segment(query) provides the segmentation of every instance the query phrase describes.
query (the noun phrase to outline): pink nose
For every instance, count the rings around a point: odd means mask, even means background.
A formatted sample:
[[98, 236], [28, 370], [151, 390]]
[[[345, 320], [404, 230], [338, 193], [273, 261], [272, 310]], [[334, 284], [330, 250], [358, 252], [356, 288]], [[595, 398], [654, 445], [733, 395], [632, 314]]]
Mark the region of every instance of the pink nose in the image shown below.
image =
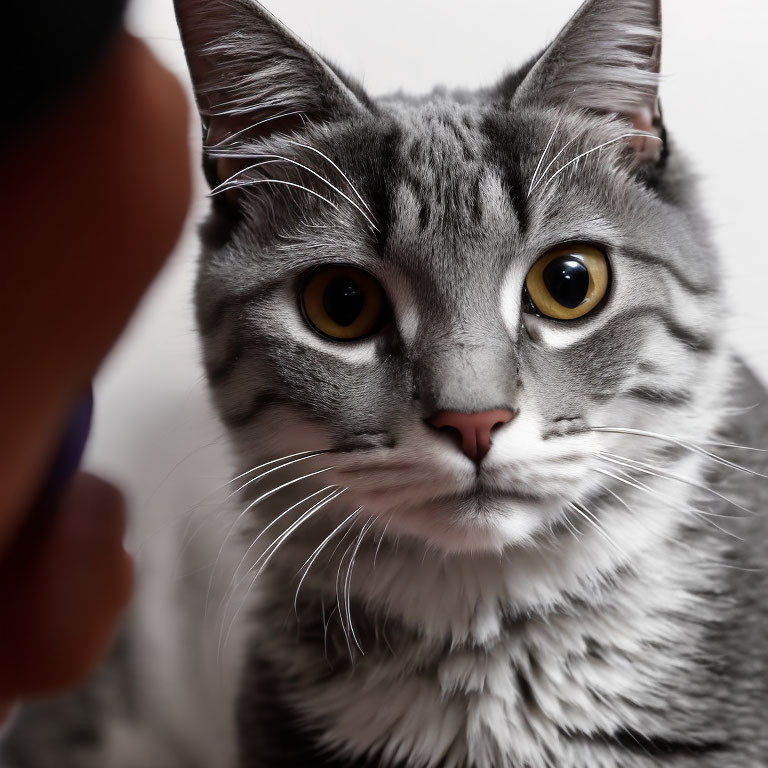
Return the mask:
[[516, 416], [512, 411], [499, 409], [477, 413], [465, 413], [442, 411], [429, 418], [429, 424], [439, 429], [451, 429], [457, 431], [461, 439], [462, 450], [472, 461], [480, 462], [490, 449], [491, 443], [491, 432], [496, 427], [510, 422]]

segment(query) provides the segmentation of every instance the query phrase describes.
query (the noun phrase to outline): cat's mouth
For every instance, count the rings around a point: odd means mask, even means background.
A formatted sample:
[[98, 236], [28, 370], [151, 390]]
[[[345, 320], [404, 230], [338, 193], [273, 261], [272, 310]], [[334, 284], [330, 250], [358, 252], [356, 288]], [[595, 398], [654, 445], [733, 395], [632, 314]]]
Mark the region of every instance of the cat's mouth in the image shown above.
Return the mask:
[[443, 501], [449, 504], [474, 503], [474, 504], [495, 503], [506, 501], [512, 501], [532, 503], [539, 503], [545, 500], [545, 497], [530, 490], [519, 488], [512, 488], [498, 489], [480, 485], [473, 489], [465, 492], [450, 494], [443, 497], [438, 497], [437, 502]]
[[[423, 500], [428, 501], [430, 505], [453, 507], [468, 505], [497, 504], [503, 501], [536, 504], [546, 501], [549, 497], [532, 489], [516, 486], [502, 487], [490, 486], [486, 483], [478, 482], [471, 487], [442, 494], [431, 493], [425, 497], [421, 494]], [[413, 488], [413, 483], [393, 483], [379, 485], [361, 490], [366, 496], [382, 499], [405, 489]]]

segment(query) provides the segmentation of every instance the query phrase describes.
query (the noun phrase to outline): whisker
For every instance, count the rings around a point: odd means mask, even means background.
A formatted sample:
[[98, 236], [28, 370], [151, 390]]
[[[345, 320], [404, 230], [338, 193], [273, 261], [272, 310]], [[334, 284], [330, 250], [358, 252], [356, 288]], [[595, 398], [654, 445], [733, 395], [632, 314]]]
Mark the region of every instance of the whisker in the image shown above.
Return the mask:
[[227, 190], [233, 188], [232, 182], [241, 177], [248, 172], [260, 167], [281, 162], [278, 158], [274, 158], [261, 161], [240, 169], [211, 190], [210, 194], [214, 195]]
[[[234, 571], [230, 583], [225, 591], [222, 601], [226, 603], [222, 616], [222, 623], [229, 603], [234, 598], [238, 589], [258, 563], [261, 556], [250, 566], [243, 577], [239, 579], [237, 577], [239, 571], [249, 554], [253, 549], [257, 542], [266, 532], [270, 528], [286, 515], [302, 504], [308, 501], [314, 497], [328, 490], [337, 488], [339, 486], [328, 486], [309, 495], [292, 505], [268, 524], [254, 540], [253, 540]], [[332, 490], [330, 494], [324, 498], [327, 499], [334, 494]], [[270, 550], [268, 546], [262, 556]], [[314, 505], [309, 511], [313, 511], [317, 505]], [[272, 546], [276, 542], [272, 542]]]
[[541, 156], [535, 169], [528, 192], [528, 197], [530, 197], [531, 192], [535, 184], [538, 173], [549, 150], [559, 127], [562, 121], [562, 117], [560, 117], [557, 122]]
[[581, 534], [575, 527], [569, 517], [566, 510], [563, 516], [563, 520], [566, 524], [575, 540], [578, 542], [580, 539]]
[[360, 507], [352, 513], [329, 534], [314, 551], [301, 567], [296, 575], [299, 576], [303, 570], [304, 572], [300, 579], [296, 592], [294, 603], [294, 611], [297, 612], [297, 606], [300, 589], [312, 566], [324, 548], [342, 528], [359, 515], [364, 507]]
[[[711, 518], [716, 516], [699, 509], [686, 505], [681, 505], [666, 498], [661, 494], [656, 491], [625, 472], [620, 471], [618, 475], [612, 473], [595, 467], [594, 471], [614, 479], [658, 499], [670, 507], [679, 511], [689, 513], [710, 525], [726, 535], [740, 541], [744, 541], [740, 537], [716, 524]], [[624, 474], [624, 479], [620, 476]]]
[[[668, 536], [663, 538], [667, 541], [686, 550], [697, 557], [701, 562], [705, 562], [724, 567], [734, 567], [729, 564], [711, 558], [695, 549], [686, 542]], [[642, 521], [640, 517], [627, 503], [624, 499], [603, 483], [597, 483], [601, 488], [617, 500], [633, 517], [637, 521], [648, 531], [655, 535], [659, 535], [659, 532]]]
[[254, 570], [261, 560], [265, 558], [256, 572], [231, 621], [222, 646], [220, 634], [219, 652], [227, 646], [231, 632], [247, 599], [261, 575], [275, 554], [295, 531], [321, 510], [325, 505], [337, 498], [340, 493], [332, 493], [306, 511], [279, 536], [265, 551], [248, 570], [240, 583]]
[[768, 453], [768, 449], [759, 448], [755, 447], [723, 442], [706, 441], [700, 444], [716, 447], [748, 451], [762, 453]]
[[269, 122], [287, 117], [305, 114], [300, 110], [291, 111], [279, 114], [263, 119], [226, 137], [217, 143], [211, 145], [203, 144], [203, 150], [208, 151], [231, 143], [234, 139], [243, 134]]
[[581, 138], [581, 136], [577, 136], [570, 139], [557, 153], [542, 172], [537, 183], [532, 188], [529, 192], [528, 196], [540, 185], [541, 181], [546, 175], [549, 170], [568, 148], [570, 146]]
[[[327, 450], [322, 451], [308, 452], [301, 454], [295, 454], [284, 458], [291, 459], [278, 466], [268, 470], [249, 480], [227, 496], [225, 502], [242, 492], [245, 488], [271, 474], [299, 462], [303, 461], [331, 452]], [[249, 471], [235, 478], [231, 483], [251, 473]], [[257, 469], [259, 469], [275, 462], [268, 462]]]
[[265, 558], [256, 573], [254, 580], [258, 578], [265, 569], [272, 558], [285, 541], [304, 523], [326, 505], [337, 498], [344, 493], [347, 489], [340, 489], [325, 497], [304, 513], [270, 544], [249, 569], [245, 576], [247, 577], [253, 571], [263, 558]]
[[372, 216], [375, 215], [368, 204], [349, 178], [344, 172], [332, 159], [316, 148], [308, 144], [289, 139], [287, 142], [309, 150], [316, 153], [328, 162], [344, 179], [360, 201]]
[[345, 583], [345, 601], [347, 616], [347, 622], [354, 641], [363, 656], [364, 652], [355, 632], [351, 614], [351, 586], [352, 576], [357, 554], [367, 531], [370, 530], [374, 523], [374, 516], [372, 516], [362, 527], [351, 555], [347, 571]]
[[[206, 615], [212, 589], [213, 582], [218, 565], [225, 548], [231, 537], [232, 533], [236, 527], [249, 511], [263, 501], [289, 486], [325, 472], [332, 471], [335, 467], [328, 467], [304, 475], [286, 482], [262, 494], [253, 501], [247, 505], [245, 509], [240, 513], [231, 525], [227, 534], [221, 544], [210, 576], [206, 598]], [[276, 470], [274, 469], [268, 471], [271, 472]]]
[[336, 601], [339, 619], [345, 638], [350, 658], [353, 662], [353, 653], [347, 628], [341, 606], [344, 601], [341, 599], [340, 592], [341, 571], [344, 563], [345, 558], [355, 544], [354, 539], [347, 547], [340, 558], [336, 578]]
[[768, 476], [737, 464], [706, 450], [693, 442], [654, 432], [627, 428], [603, 427], [589, 427], [591, 431], [622, 434], [638, 436], [654, 439], [679, 446], [706, 457], [719, 464], [763, 479], [768, 479]]
[[[326, 662], [330, 664], [328, 657], [328, 631], [330, 623], [334, 613], [338, 611], [338, 603], [332, 609], [324, 623], [324, 655]], [[325, 609], [323, 602], [323, 613]]]
[[335, 492], [339, 487], [335, 485], [329, 485], [305, 497], [299, 501], [293, 504], [268, 523], [256, 537], [252, 541], [240, 561], [233, 575], [233, 583], [243, 564], [258, 542], [264, 535], [267, 531], [295, 509], [311, 499], [319, 495], [328, 491]]
[[[375, 224], [364, 210], [353, 200], [346, 194], [326, 178], [311, 168], [297, 161], [290, 158], [275, 154], [264, 154], [259, 157], [270, 158], [259, 163], [254, 164], [236, 173], [226, 181], [213, 190], [211, 194], [217, 193], [219, 189], [235, 178], [255, 168], [268, 164], [278, 162], [284, 162], [303, 169], [317, 178], [352, 205], [365, 219], [368, 224], [374, 231], [378, 231]], [[251, 157], [251, 155], [242, 155], [230, 153], [222, 153], [218, 155], [211, 156], [230, 157]]]
[[353, 529], [353, 526], [350, 526], [345, 532], [332, 551], [326, 562], [326, 566], [330, 564], [333, 560], [334, 556], [346, 539], [349, 534]]
[[643, 132], [630, 132], [605, 142], [586, 151], [581, 153], [558, 169], [544, 184], [545, 189], [550, 184], [564, 171], [569, 167], [584, 157], [589, 155], [626, 138], [639, 137], [643, 137], [656, 140], [661, 142], [662, 138], [651, 133]]
[[[745, 507], [721, 493], [710, 487], [691, 479], [650, 464], [619, 455], [601, 451], [598, 456], [603, 460], [663, 479], [673, 480], [706, 492], [724, 501], [730, 505], [750, 515], [755, 515], [753, 511]], [[714, 513], [708, 513], [715, 517]]]
[[285, 180], [275, 179], [258, 179], [231, 185], [224, 189], [221, 189], [214, 193], [213, 191], [209, 193], [209, 196], [217, 195], [232, 189], [238, 189], [245, 188], [256, 185], [267, 184], [273, 184], [282, 185], [302, 190], [319, 199], [327, 203], [336, 210], [340, 210], [338, 205], [329, 199], [318, 193], [300, 184]]
[[582, 504], [577, 505], [569, 501], [568, 506], [583, 518], [589, 524], [625, 558], [629, 561], [631, 559], [627, 553], [623, 550], [603, 528], [595, 516]]
[[[298, 457], [308, 457], [322, 455], [326, 453], [332, 452], [329, 448], [324, 450], [306, 451], [291, 454], [265, 462], [242, 473], [224, 483], [208, 493], [202, 500], [195, 505], [192, 509], [198, 508], [204, 505], [206, 501], [230, 485], [247, 476], [259, 471], [265, 467]], [[219, 513], [228, 500], [246, 486], [242, 486], [237, 490], [229, 495], [216, 507]], [[264, 478], [267, 474], [261, 474], [258, 479]], [[289, 465], [283, 463], [280, 468]]]
[[388, 528], [391, 522], [392, 518], [390, 518], [387, 522], [379, 537], [379, 540], [374, 554], [373, 563], [373, 568], [375, 571], [378, 556], [381, 546], [386, 534]]

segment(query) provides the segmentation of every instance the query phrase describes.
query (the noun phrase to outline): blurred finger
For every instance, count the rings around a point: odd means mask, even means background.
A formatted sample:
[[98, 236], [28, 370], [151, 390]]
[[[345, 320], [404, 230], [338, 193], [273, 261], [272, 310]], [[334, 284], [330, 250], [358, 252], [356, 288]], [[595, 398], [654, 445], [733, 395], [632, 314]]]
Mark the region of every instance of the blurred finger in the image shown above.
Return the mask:
[[4, 618], [4, 626], [14, 629], [0, 634], [0, 702], [66, 689], [76, 684], [89, 674], [102, 657], [111, 642], [117, 622], [129, 599], [132, 585], [132, 564], [122, 545], [125, 522], [124, 506], [119, 491], [99, 478], [82, 474], [77, 476], [65, 496], [60, 508], [44, 534], [30, 533], [0, 572], [0, 611]]

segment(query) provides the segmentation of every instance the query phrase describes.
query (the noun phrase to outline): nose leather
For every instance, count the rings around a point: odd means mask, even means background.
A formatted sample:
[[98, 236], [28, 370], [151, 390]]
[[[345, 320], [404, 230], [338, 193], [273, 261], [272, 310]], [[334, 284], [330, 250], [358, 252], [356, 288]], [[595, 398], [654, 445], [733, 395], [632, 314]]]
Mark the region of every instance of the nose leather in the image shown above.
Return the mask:
[[461, 448], [465, 455], [473, 461], [479, 463], [489, 451], [491, 446], [491, 432], [495, 427], [508, 423], [514, 418], [515, 414], [508, 410], [499, 409], [473, 413], [465, 413], [450, 411], [440, 411], [427, 420], [433, 427], [443, 430], [452, 430], [457, 431], [461, 439]]

